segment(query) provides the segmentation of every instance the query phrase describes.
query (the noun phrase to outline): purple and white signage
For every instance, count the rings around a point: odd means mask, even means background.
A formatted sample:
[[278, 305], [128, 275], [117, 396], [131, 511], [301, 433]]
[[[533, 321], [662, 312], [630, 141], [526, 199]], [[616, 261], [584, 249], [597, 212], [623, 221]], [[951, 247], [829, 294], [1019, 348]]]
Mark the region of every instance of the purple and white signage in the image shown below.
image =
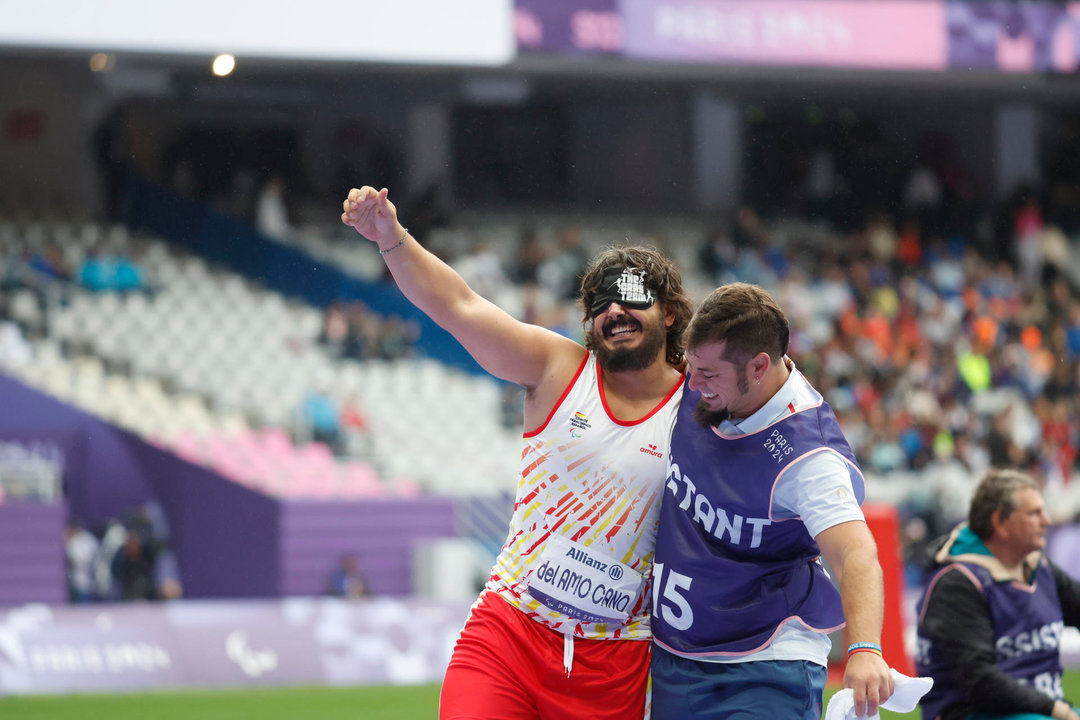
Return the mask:
[[626, 32], [626, 53], [628, 57], [663, 60], [762, 65], [926, 69], [942, 68], [945, 60], [944, 6], [936, 2], [911, 2], [907, 0], [878, 0], [874, 2], [774, 0], [638, 0], [620, 3]]
[[0, 613], [0, 695], [100, 691], [134, 691], [154, 688], [267, 686], [297, 684], [411, 684], [440, 682], [453, 646], [468, 612], [468, 603], [393, 598], [352, 601], [324, 598], [294, 598], [262, 601], [189, 601], [155, 604], [67, 606], [27, 605]]
[[623, 49], [622, 19], [617, 6], [617, 0], [556, 0], [549, 2], [542, 0], [517, 0], [514, 16], [514, 29], [519, 50], [530, 51], [549, 51], [569, 53], [620, 53]]
[[813, 67], [915, 71], [983, 69], [1007, 72], [1074, 72], [1080, 64], [1080, 3], [918, 0], [516, 0], [515, 31], [519, 52], [555, 52], [574, 55], [607, 54], [638, 60], [760, 66]]
[[948, 3], [949, 68], [986, 69], [1020, 73], [1041, 72], [1071, 73], [1076, 71], [1080, 60], [1080, 3], [1021, 2], [1013, 3], [968, 0]]

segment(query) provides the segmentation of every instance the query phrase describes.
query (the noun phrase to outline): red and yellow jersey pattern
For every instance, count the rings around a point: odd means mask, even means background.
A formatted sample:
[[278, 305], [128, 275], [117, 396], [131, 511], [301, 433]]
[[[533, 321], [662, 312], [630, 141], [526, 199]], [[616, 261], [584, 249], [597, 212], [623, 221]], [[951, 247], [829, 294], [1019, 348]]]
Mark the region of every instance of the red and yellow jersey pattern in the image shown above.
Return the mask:
[[583, 638], [648, 639], [651, 568], [661, 496], [665, 479], [670, 434], [682, 392], [682, 378], [647, 416], [629, 423], [614, 419], [604, 398], [601, 370], [590, 352], [544, 424], [523, 436], [522, 467], [509, 533], [486, 585], [531, 618], [565, 634]]

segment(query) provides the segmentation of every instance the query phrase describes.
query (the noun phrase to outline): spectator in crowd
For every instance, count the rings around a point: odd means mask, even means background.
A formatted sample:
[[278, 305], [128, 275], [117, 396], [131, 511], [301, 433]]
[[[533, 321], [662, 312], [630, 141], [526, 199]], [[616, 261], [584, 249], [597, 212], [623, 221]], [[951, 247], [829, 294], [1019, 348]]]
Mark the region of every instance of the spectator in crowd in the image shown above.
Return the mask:
[[369, 457], [373, 450], [373, 439], [371, 431], [371, 422], [359, 397], [356, 392], [349, 392], [340, 404], [339, 423], [341, 436], [340, 447], [341, 453], [349, 458], [364, 457]]
[[547, 257], [547, 251], [537, 232], [534, 228], [528, 228], [522, 232], [517, 245], [517, 254], [516, 261], [511, 269], [510, 278], [515, 283], [521, 286], [538, 284], [540, 270]]
[[32, 347], [17, 324], [7, 321], [0, 321], [0, 367], [16, 369], [27, 366], [32, 362], [34, 354]]
[[92, 291], [101, 292], [112, 289], [113, 279], [113, 266], [110, 260], [97, 249], [91, 249], [86, 255], [78, 270], [78, 282], [84, 288]]
[[703, 242], [698, 251], [698, 259], [704, 272], [711, 284], [716, 285], [735, 280], [733, 270], [737, 262], [739, 252], [728, 228], [724, 226], [718, 226], [707, 231]]
[[119, 292], [140, 291], [146, 289], [147, 285], [144, 271], [139, 263], [126, 254], [121, 253], [115, 256], [113, 262], [113, 271], [112, 288]]
[[319, 334], [318, 341], [326, 346], [331, 354], [339, 357], [344, 355], [350, 328], [345, 305], [342, 301], [333, 301], [325, 310], [323, 314], [322, 326]]
[[399, 359], [411, 356], [419, 335], [419, 325], [413, 320], [408, 321], [396, 315], [392, 315], [379, 322], [378, 349], [378, 358], [389, 360]]
[[558, 244], [554, 252], [539, 265], [538, 278], [542, 286], [555, 298], [561, 300], [574, 300], [579, 292], [581, 278], [588, 261], [587, 253], [581, 243], [581, 234], [579, 226], [571, 224], [561, 228], [558, 234]]
[[30, 257], [29, 268], [36, 276], [44, 281], [69, 281], [71, 277], [71, 272], [67, 262], [63, 255], [59, 246], [54, 242], [49, 242], [44, 247], [33, 252]]
[[757, 211], [749, 205], [744, 205], [736, 209], [733, 226], [733, 239], [736, 246], [741, 250], [766, 247], [769, 243], [769, 235], [767, 226]]
[[183, 595], [183, 587], [178, 564], [178, 559], [174, 550], [166, 544], [160, 547], [157, 553], [154, 564], [154, 579], [156, 599], [163, 600], [173, 600], [180, 599]]
[[305, 428], [311, 435], [312, 441], [324, 443], [336, 454], [340, 453], [342, 443], [341, 428], [338, 405], [331, 396], [325, 383], [316, 388], [311, 390], [304, 396], [301, 411]]
[[934, 169], [924, 162], [916, 162], [910, 170], [904, 184], [902, 201], [905, 211], [925, 222], [933, 226], [941, 209], [943, 201], [943, 191], [942, 184]]
[[327, 582], [326, 594], [335, 597], [354, 599], [370, 596], [370, 588], [361, 570], [359, 555], [353, 551], [341, 555], [339, 566], [330, 575]]
[[65, 536], [65, 553], [67, 568], [69, 599], [74, 603], [87, 603], [97, 599], [97, 593], [93, 575], [95, 557], [99, 551], [100, 543], [94, 534], [77, 522], [72, 522], [67, 525]]
[[292, 233], [285, 197], [287, 187], [285, 179], [281, 174], [276, 173], [269, 176], [259, 192], [256, 200], [255, 215], [255, 226], [258, 231], [269, 238], [280, 241], [287, 241]]
[[972, 497], [967, 521], [932, 547], [934, 572], [918, 604], [918, 639], [916, 661], [919, 675], [933, 678], [934, 685], [921, 702], [923, 717], [944, 720], [1046, 718], [1080, 720], [1080, 716], [1062, 694], [1061, 646], [1063, 626], [1080, 626], [1080, 584], [1043, 555], [1050, 523], [1038, 483], [1030, 475], [1013, 470], [992, 470], [982, 479]]
[[119, 589], [119, 597], [123, 600], [152, 600], [157, 599], [155, 572], [156, 550], [152, 538], [148, 536], [145, 527], [132, 523], [128, 528], [121, 547], [113, 557], [111, 565], [112, 575]]
[[119, 583], [114, 574], [113, 561], [125, 542], [127, 531], [122, 523], [114, 518], [107, 522], [101, 534], [101, 539], [99, 549], [94, 559], [94, 565], [93, 572], [97, 598], [108, 601], [118, 601], [122, 598]]
[[157, 501], [149, 501], [140, 506], [132, 514], [128, 524], [136, 526], [143, 536], [149, 538], [153, 553], [153, 576], [155, 599], [162, 600], [180, 599], [183, 595], [183, 589], [178, 557], [171, 543], [171, 533], [164, 509]]
[[0, 290], [5, 291], [25, 287], [30, 278], [29, 257], [29, 250], [24, 247], [5, 253], [2, 273], [0, 273]]
[[113, 254], [105, 254], [99, 249], [93, 249], [87, 253], [77, 273], [78, 282], [83, 288], [96, 292], [126, 292], [147, 290], [147, 284], [144, 271], [138, 262], [124, 252]]
[[169, 546], [169, 529], [162, 510], [158, 504], [150, 502], [131, 510], [123, 522], [113, 519], [106, 524], [90, 570], [93, 580], [95, 597], [109, 601], [170, 599], [182, 596], [180, 578], [175, 556]]
[[371, 310], [362, 302], [356, 301], [349, 304], [346, 309], [347, 331], [343, 352], [346, 358], [362, 360], [378, 357], [382, 322], [382, 318]]
[[465, 255], [454, 261], [453, 266], [459, 275], [482, 297], [489, 300], [493, 300], [499, 297], [508, 283], [508, 279], [501, 260], [488, 241], [478, 240]]
[[1029, 283], [1036, 281], [1040, 276], [1042, 261], [1041, 237], [1045, 226], [1041, 203], [1034, 188], [1021, 189], [1019, 204], [1013, 214], [1013, 250], [1020, 274], [1023, 280]]

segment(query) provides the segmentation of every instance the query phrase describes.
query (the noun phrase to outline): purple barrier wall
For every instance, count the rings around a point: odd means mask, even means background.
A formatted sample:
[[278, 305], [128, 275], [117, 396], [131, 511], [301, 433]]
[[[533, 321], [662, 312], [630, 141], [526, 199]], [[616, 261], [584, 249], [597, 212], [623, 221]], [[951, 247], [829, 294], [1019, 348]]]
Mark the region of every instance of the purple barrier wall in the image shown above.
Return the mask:
[[[395, 595], [411, 593], [411, 551], [423, 539], [454, 536], [452, 502], [444, 499], [326, 502], [281, 501], [247, 489], [203, 467], [196, 466], [129, 433], [0, 374], [0, 438], [45, 446], [63, 467], [64, 494], [71, 517], [92, 526], [111, 518], [122, 518], [134, 508], [152, 499], [160, 505], [168, 521], [186, 598], [239, 598], [322, 593], [328, 576], [345, 551], [357, 552], [374, 593]], [[28, 552], [47, 554], [62, 540], [63, 510], [54, 527], [33, 539], [48, 545]], [[0, 549], [0, 579], [7, 563]], [[61, 574], [59, 592], [65, 593]], [[30, 537], [19, 541], [30, 545]]]
[[90, 525], [97, 525], [112, 517], [118, 517], [150, 499], [150, 490], [143, 470], [128, 450], [135, 436], [65, 404], [54, 398], [24, 385], [0, 373], [0, 439], [48, 447], [62, 461], [64, 494], [71, 516]]
[[355, 552], [360, 560], [362, 572], [376, 595], [405, 595], [412, 591], [412, 550], [418, 542], [428, 539], [454, 537], [452, 501], [445, 498], [419, 498], [407, 500], [351, 501], [347, 502], [290, 501], [281, 505], [281, 595], [309, 595], [322, 593], [328, 577], [344, 552]]
[[269, 597], [279, 594], [280, 580], [278, 560], [280, 503], [276, 500], [241, 486], [205, 468], [193, 465], [167, 452], [145, 443], [137, 442], [130, 449], [143, 468], [155, 498], [164, 510], [170, 526], [173, 546], [180, 567], [185, 597], [197, 598]]
[[29, 502], [0, 503], [0, 606], [34, 602], [58, 603], [67, 601], [64, 552], [64, 530], [66, 511], [62, 503]]

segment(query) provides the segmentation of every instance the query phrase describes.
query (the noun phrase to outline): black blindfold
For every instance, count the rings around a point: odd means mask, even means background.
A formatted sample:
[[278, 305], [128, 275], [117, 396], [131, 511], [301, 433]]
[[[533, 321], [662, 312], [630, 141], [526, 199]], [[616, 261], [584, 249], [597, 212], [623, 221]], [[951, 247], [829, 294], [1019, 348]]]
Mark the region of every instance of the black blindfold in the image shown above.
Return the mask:
[[613, 302], [624, 307], [641, 310], [649, 309], [655, 302], [657, 297], [647, 285], [644, 271], [615, 265], [604, 272], [601, 284], [596, 292], [590, 310], [593, 319], [606, 310]]

